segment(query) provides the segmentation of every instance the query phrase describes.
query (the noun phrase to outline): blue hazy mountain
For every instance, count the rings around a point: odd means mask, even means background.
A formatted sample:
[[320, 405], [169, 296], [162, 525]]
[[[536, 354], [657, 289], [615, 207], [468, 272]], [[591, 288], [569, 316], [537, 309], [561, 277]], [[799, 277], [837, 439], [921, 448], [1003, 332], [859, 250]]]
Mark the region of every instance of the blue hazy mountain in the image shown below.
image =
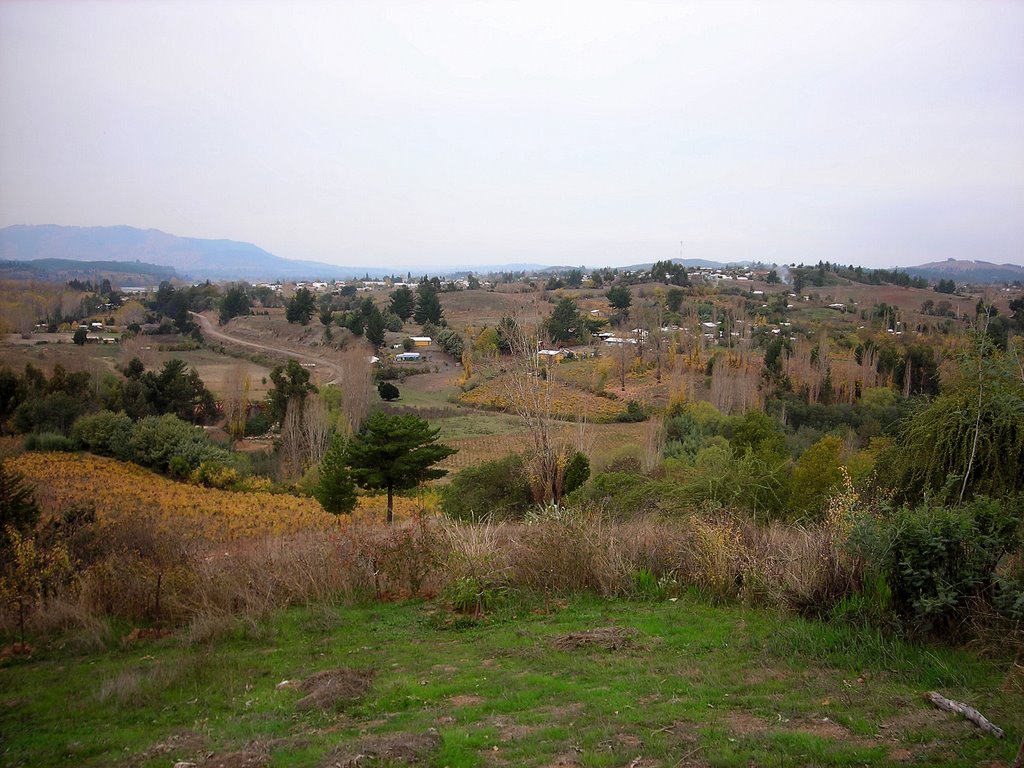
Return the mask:
[[138, 262], [172, 267], [180, 277], [196, 279], [293, 280], [316, 278], [346, 278], [366, 275], [381, 276], [392, 274], [389, 269], [341, 266], [311, 261], [291, 260], [276, 256], [257, 246], [247, 242], [180, 237], [154, 229], [144, 230], [126, 226], [94, 227], [75, 227], [51, 225], [16, 225], [0, 229], [0, 260], [27, 262], [43, 259], [64, 259], [77, 261]]

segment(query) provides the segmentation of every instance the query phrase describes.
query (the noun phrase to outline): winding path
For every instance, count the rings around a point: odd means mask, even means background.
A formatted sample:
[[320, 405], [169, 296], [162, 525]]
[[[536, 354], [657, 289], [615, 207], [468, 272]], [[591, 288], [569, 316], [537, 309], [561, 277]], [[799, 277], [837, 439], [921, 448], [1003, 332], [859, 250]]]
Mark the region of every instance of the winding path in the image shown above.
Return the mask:
[[204, 337], [216, 339], [224, 343], [246, 347], [284, 357], [312, 363], [321, 371], [325, 370], [333, 376], [326, 384], [336, 383], [342, 377], [342, 369], [340, 365], [324, 357], [283, 347], [278, 347], [258, 342], [251, 341], [227, 334], [219, 328], [206, 316], [195, 312], [189, 314], [199, 323]]

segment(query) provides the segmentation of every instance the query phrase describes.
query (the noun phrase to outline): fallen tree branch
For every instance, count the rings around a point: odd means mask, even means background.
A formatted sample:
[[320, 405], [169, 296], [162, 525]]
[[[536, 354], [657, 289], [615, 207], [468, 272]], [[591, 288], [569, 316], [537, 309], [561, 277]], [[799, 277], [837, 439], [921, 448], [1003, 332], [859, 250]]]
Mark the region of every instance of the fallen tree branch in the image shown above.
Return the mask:
[[1003, 730], [989, 721], [975, 709], [966, 704], [948, 699], [933, 691], [926, 694], [925, 698], [939, 709], [959, 714], [982, 730], [998, 738], [1002, 738], [1004, 734]]

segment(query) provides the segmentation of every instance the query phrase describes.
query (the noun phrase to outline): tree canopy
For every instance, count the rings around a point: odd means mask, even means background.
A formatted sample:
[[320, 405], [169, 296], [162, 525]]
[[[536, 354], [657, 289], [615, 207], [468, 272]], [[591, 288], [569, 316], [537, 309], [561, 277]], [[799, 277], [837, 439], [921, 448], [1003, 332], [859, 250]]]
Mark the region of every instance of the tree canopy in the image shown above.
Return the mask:
[[303, 325], [308, 325], [316, 309], [315, 299], [310, 291], [307, 288], [303, 287], [297, 290], [294, 295], [288, 302], [286, 308], [286, 318], [289, 323], [299, 322]]
[[586, 328], [585, 321], [580, 312], [574, 299], [567, 297], [562, 297], [559, 301], [552, 313], [545, 323], [545, 329], [548, 335], [555, 344], [578, 342]]
[[417, 288], [414, 315], [415, 321], [421, 325], [432, 323], [436, 325], [442, 325], [443, 313], [438, 294], [439, 290], [432, 282], [422, 282]]
[[605, 293], [611, 306], [617, 310], [625, 314], [628, 310], [632, 302], [632, 296], [629, 288], [621, 284], [616, 284]]
[[365, 489], [387, 490], [387, 520], [389, 524], [393, 521], [393, 491], [412, 488], [425, 480], [438, 478], [446, 475], [446, 470], [434, 468], [435, 464], [456, 453], [456, 449], [436, 442], [440, 429], [431, 427], [427, 421], [413, 414], [389, 415], [378, 410], [368, 418], [361, 431], [351, 438], [347, 448], [349, 468], [356, 483]]
[[401, 320], [406, 321], [413, 315], [415, 308], [415, 296], [412, 290], [407, 286], [401, 286], [391, 293], [390, 298], [390, 311], [397, 315]]
[[336, 514], [349, 513], [354, 509], [357, 501], [356, 486], [348, 467], [348, 459], [347, 442], [342, 435], [336, 433], [319, 466], [319, 480], [312, 493], [328, 513]]
[[278, 365], [272, 369], [270, 376], [274, 386], [267, 395], [270, 405], [270, 412], [273, 419], [279, 421], [283, 419], [290, 399], [294, 397], [305, 398], [306, 394], [316, 391], [316, 387], [310, 381], [310, 373], [295, 360], [290, 358], [286, 366]]

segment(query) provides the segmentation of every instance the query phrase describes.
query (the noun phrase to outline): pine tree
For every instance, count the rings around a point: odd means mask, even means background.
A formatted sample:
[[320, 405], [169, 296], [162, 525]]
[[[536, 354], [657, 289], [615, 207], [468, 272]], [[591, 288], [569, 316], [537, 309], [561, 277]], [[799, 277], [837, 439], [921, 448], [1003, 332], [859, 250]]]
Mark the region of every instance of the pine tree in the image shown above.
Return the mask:
[[39, 510], [33, 499], [32, 488], [26, 484], [23, 477], [18, 473], [7, 468], [6, 462], [0, 460], [0, 553], [5, 552], [10, 545], [9, 530], [24, 534], [33, 530], [39, 518]]
[[426, 480], [445, 476], [446, 470], [433, 468], [434, 464], [456, 453], [456, 449], [436, 442], [440, 429], [432, 429], [427, 421], [412, 414], [390, 416], [379, 411], [369, 417], [360, 432], [348, 442], [348, 465], [355, 481], [363, 488], [387, 491], [387, 523], [393, 522], [393, 495], [395, 490], [409, 489]]
[[340, 434], [336, 434], [319, 467], [319, 481], [313, 492], [314, 497], [318, 500], [327, 512], [334, 514], [350, 513], [355, 507], [357, 500], [355, 483], [348, 468], [347, 442]]

